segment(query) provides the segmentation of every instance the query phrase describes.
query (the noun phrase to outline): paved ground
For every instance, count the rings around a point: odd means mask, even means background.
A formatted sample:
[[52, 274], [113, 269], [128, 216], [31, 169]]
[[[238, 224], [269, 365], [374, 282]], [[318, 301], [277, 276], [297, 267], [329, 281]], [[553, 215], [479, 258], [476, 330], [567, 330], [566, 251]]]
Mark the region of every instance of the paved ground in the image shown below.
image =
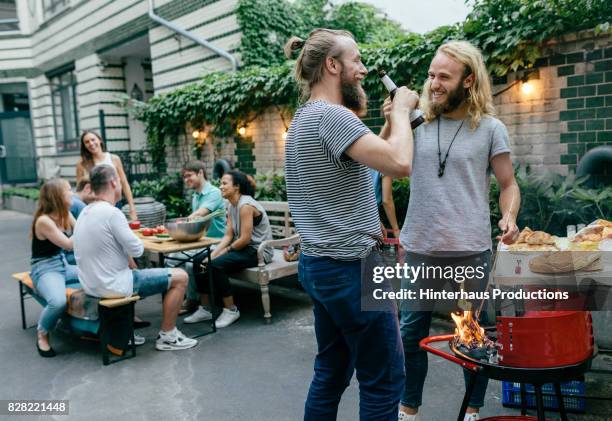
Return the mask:
[[[237, 296], [242, 315], [238, 323], [213, 335], [204, 337], [195, 349], [179, 352], [159, 352], [154, 350], [153, 343], [157, 330], [153, 327], [141, 331], [147, 338], [147, 343], [138, 349], [138, 358], [103, 367], [95, 344], [59, 333], [52, 337], [52, 343], [59, 355], [53, 359], [41, 359], [35, 351], [35, 329], [21, 330], [17, 286], [10, 278], [11, 273], [28, 269], [30, 243], [28, 239], [30, 216], [0, 210], [0, 338], [0, 353], [2, 372], [0, 387], [0, 399], [66, 399], [70, 401], [70, 416], [54, 417], [58, 420], [138, 420], [287, 421], [300, 420], [303, 414], [303, 404], [311, 377], [315, 346], [312, 317], [308, 301], [291, 299], [276, 295], [272, 296], [273, 324], [263, 324], [258, 292], [239, 289]], [[423, 420], [448, 421], [456, 419], [463, 389], [462, 373], [456, 366], [438, 358], [431, 358], [422, 411]], [[358, 386], [354, 379], [342, 399], [338, 420], [358, 420]], [[490, 382], [483, 415], [512, 414], [517, 411], [501, 407], [501, 386], [499, 382]], [[590, 395], [612, 396], [612, 377], [589, 375], [587, 390]], [[137, 314], [159, 326], [160, 300], [153, 297], [137, 304]], [[595, 403], [589, 404], [590, 416], [572, 416], [572, 420], [612, 420], [612, 407]], [[35, 323], [41, 307], [30, 300], [26, 308], [30, 324]], [[599, 357], [598, 364], [612, 368], [612, 360]], [[438, 323], [437, 330], [441, 332], [449, 330], [443, 323]], [[185, 333], [195, 332], [193, 326], [185, 326]]]

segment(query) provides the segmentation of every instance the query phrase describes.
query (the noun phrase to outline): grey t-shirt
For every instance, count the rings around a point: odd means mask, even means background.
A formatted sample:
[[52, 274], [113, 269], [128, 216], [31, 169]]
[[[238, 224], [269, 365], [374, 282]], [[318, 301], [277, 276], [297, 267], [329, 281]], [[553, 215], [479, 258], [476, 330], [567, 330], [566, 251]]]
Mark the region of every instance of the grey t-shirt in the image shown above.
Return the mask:
[[[261, 213], [262, 217], [260, 223], [257, 225], [253, 225], [251, 237], [251, 241], [248, 246], [253, 248], [258, 249], [262, 242], [273, 239], [269, 219], [266, 212], [260, 204], [252, 197], [248, 195], [242, 195], [236, 207], [230, 203], [228, 207], [228, 212], [230, 216], [234, 233], [233, 242], [240, 236], [240, 209], [245, 205], [249, 205], [255, 208]], [[273, 257], [273, 251], [272, 247], [266, 247], [264, 250], [264, 259], [266, 263], [271, 262]]]
[[[405, 222], [400, 235], [400, 242], [406, 250], [420, 254], [433, 255], [443, 252], [450, 251], [460, 254], [472, 254], [487, 250], [492, 248], [489, 202], [490, 178], [491, 169], [490, 160], [497, 155], [510, 152], [508, 133], [503, 123], [495, 118], [487, 116], [482, 118], [477, 129], [471, 129], [469, 117], [465, 120], [451, 148], [443, 176], [438, 178], [438, 121], [435, 120], [416, 129], [413, 165], [410, 181], [410, 199]], [[440, 117], [440, 148], [443, 160], [453, 137], [459, 128], [461, 121]]]

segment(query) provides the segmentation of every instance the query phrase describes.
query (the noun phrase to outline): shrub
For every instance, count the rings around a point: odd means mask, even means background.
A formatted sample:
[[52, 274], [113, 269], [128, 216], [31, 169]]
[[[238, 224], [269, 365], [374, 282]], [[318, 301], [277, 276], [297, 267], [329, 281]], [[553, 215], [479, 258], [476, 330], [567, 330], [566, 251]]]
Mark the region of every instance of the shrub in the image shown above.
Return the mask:
[[10, 188], [5, 188], [2, 190], [2, 194], [4, 197], [15, 196], [22, 197], [34, 200], [38, 200], [39, 196], [39, 189], [31, 188], [26, 188], [12, 187]]
[[191, 202], [184, 188], [184, 184], [180, 173], [165, 176], [160, 179], [146, 179], [134, 182], [131, 187], [134, 197], [140, 197], [149, 196], [165, 205], [168, 219], [186, 216], [191, 213]]

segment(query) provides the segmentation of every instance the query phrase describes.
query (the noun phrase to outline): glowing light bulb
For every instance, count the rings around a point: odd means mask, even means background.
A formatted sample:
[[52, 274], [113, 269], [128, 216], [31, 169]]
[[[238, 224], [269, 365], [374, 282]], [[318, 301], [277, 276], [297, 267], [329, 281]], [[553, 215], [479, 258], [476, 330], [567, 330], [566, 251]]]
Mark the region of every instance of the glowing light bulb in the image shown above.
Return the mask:
[[521, 89], [524, 94], [530, 94], [533, 92], [534, 88], [533, 84], [530, 82], [523, 82]]
[[193, 138], [196, 139], [200, 136], [200, 132], [198, 130], [194, 130], [192, 133]]
[[285, 140], [286, 140], [288, 132], [286, 129], [282, 134], [282, 139]]
[[243, 126], [239, 128], [238, 133], [242, 136], [244, 136], [246, 132], [246, 128], [247, 127]]

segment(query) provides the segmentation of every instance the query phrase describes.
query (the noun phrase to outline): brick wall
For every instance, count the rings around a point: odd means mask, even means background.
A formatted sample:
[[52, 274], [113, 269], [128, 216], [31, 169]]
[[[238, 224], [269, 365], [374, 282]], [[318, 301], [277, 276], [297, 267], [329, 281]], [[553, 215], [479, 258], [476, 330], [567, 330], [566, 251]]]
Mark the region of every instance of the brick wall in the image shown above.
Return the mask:
[[[570, 34], [546, 46], [546, 56], [538, 60], [535, 67], [539, 70], [539, 78], [530, 82], [533, 86], [533, 93], [524, 93], [520, 83], [494, 98], [498, 116], [507, 126], [510, 134], [514, 161], [523, 164], [529, 164], [533, 169], [541, 171], [545, 170], [565, 174], [576, 169], [576, 165], [588, 150], [601, 145], [612, 145], [612, 36], [596, 36], [591, 30]], [[494, 93], [509, 85], [522, 74], [518, 73], [494, 80]]]
[[[588, 150], [600, 145], [612, 145], [612, 36], [595, 36], [592, 30], [575, 34], [570, 34], [547, 45], [544, 57], [537, 61], [538, 78], [530, 81], [534, 91], [525, 94], [519, 82], [494, 98], [497, 115], [508, 127], [514, 161], [540, 172], [549, 171], [564, 174], [575, 170], [577, 162]], [[240, 167], [241, 160], [250, 169], [248, 162], [253, 155], [254, 160], [252, 166], [257, 174], [284, 168], [284, 141], [282, 137], [288, 118], [284, 123], [277, 108], [271, 108], [248, 125], [245, 136], [249, 141], [244, 145], [225, 149], [225, 154], [215, 151], [215, 158], [224, 158]], [[370, 101], [368, 114], [362, 120], [377, 134], [384, 122], [380, 112], [380, 101]], [[522, 77], [522, 72], [508, 74], [502, 78], [493, 78], [493, 91], [498, 93]], [[205, 148], [203, 155], [204, 162], [215, 162], [208, 156], [213, 148]]]

